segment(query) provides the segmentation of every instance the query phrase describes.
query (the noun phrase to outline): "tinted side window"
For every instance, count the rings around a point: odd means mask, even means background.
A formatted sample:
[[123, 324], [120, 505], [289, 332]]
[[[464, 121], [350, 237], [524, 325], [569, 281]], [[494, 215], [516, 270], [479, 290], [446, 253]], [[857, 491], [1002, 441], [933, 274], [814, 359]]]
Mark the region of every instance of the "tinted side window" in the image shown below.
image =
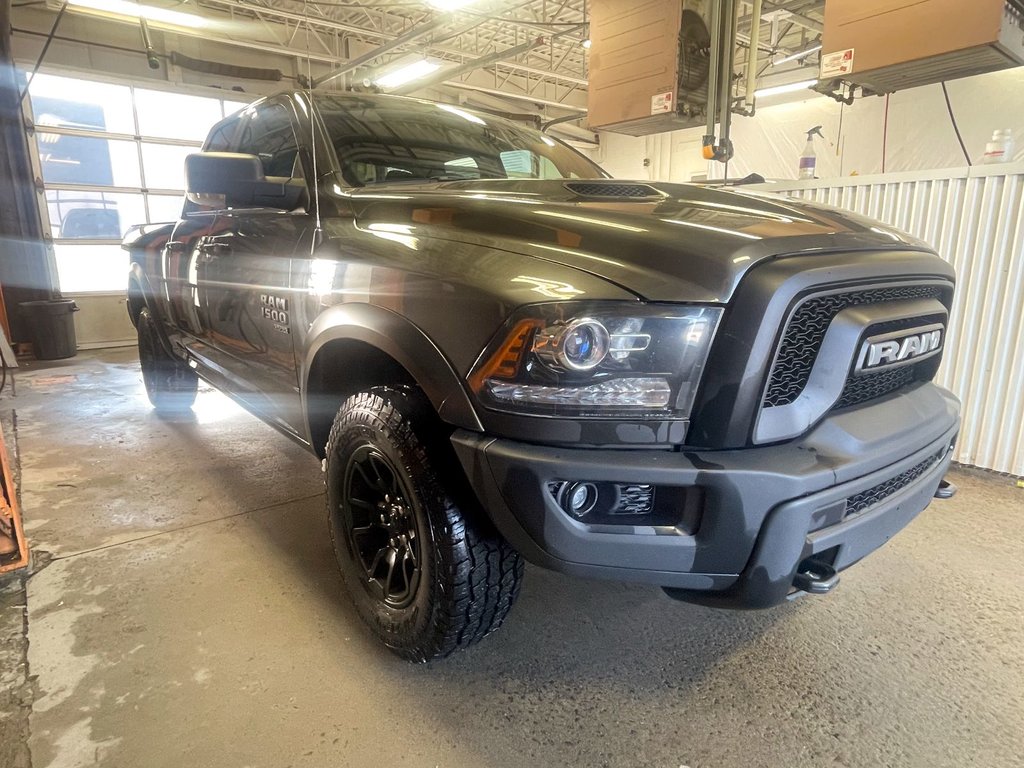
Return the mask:
[[300, 175], [300, 167], [297, 162], [298, 150], [297, 143], [287, 109], [281, 105], [270, 105], [259, 109], [245, 122], [237, 151], [246, 154], [258, 155], [262, 163], [265, 176], [291, 178]]
[[211, 133], [204, 147], [204, 151], [217, 152], [225, 152], [230, 151], [233, 139], [237, 129], [239, 121], [236, 119], [219, 127]]

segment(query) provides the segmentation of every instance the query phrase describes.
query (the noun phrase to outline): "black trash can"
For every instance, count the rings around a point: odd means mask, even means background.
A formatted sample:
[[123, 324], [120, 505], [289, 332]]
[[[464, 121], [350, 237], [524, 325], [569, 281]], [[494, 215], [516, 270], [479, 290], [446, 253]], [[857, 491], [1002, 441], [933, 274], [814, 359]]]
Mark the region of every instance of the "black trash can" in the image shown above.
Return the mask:
[[56, 299], [50, 300], [24, 302], [19, 305], [29, 327], [29, 331], [35, 357], [40, 360], [53, 360], [74, 357], [77, 351], [77, 345], [73, 314], [79, 309], [72, 299]]

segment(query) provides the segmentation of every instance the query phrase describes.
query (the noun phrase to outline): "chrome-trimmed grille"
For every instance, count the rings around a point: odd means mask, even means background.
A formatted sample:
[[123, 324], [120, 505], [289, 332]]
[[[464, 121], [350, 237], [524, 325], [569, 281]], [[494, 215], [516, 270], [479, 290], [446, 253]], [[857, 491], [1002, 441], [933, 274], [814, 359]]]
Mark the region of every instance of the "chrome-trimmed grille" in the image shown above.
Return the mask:
[[919, 478], [938, 463], [948, 451], [948, 446], [938, 451], [907, 470], [891, 478], [868, 489], [848, 497], [844, 519], [848, 518], [861, 513], [883, 501]]
[[[938, 285], [908, 285], [865, 289], [812, 296], [800, 303], [791, 314], [779, 346], [762, 402], [763, 408], [783, 406], [794, 402], [803, 391], [829, 326], [838, 313], [851, 306], [917, 299], [938, 299], [943, 289]], [[843, 392], [849, 406], [897, 389], [910, 381], [897, 376], [874, 379], [870, 384], [858, 385], [847, 382], [852, 392]], [[884, 389], [885, 384], [893, 385], [892, 389]], [[917, 366], [906, 366], [912, 372]], [[871, 397], [861, 396], [872, 391]]]

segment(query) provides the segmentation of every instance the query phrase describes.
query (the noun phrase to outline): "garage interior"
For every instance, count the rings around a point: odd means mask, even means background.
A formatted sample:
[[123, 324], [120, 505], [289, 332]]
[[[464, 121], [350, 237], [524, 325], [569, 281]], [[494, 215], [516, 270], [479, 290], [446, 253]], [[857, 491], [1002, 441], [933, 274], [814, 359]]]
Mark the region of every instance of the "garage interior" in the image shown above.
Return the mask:
[[[0, 516], [0, 766], [672, 766], [1024, 766], [1024, 580], [1022, 576], [1024, 492], [1024, 8], [1018, 0], [673, 0], [443, 0], [332, 3], [258, 0], [9, 0], [0, 3], [0, 94], [4, 136], [0, 182], [0, 278], [4, 340], [0, 417], [8, 470]], [[517, 607], [498, 633], [448, 659], [412, 666], [373, 641], [345, 594], [326, 525], [323, 472], [317, 459], [204, 382], [187, 414], [158, 414], [147, 400], [126, 292], [129, 258], [120, 243], [129, 227], [178, 220], [185, 192], [184, 159], [200, 150], [210, 128], [260, 97], [312, 86], [329, 91], [392, 92], [513, 119], [570, 145], [617, 179], [716, 186], [742, 179], [741, 192], [843, 208], [919, 237], [957, 270], [957, 285], [937, 383], [961, 398], [962, 424], [948, 479], [959, 491], [925, 510], [899, 536], [846, 572], [836, 591], [761, 611], [728, 611], [675, 602], [654, 586], [577, 578], [528, 565]]]

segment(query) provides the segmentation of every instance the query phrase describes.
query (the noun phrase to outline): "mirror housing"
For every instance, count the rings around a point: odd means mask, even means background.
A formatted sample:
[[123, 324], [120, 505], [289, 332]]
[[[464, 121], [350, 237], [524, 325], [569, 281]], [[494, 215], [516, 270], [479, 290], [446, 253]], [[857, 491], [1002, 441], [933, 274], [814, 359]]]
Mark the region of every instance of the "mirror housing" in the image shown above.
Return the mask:
[[202, 152], [186, 156], [185, 171], [187, 196], [190, 201], [201, 206], [218, 209], [239, 208], [270, 208], [289, 211], [296, 209], [305, 195], [306, 190], [304, 182], [289, 179], [264, 176], [262, 162], [257, 155], [223, 152]]

